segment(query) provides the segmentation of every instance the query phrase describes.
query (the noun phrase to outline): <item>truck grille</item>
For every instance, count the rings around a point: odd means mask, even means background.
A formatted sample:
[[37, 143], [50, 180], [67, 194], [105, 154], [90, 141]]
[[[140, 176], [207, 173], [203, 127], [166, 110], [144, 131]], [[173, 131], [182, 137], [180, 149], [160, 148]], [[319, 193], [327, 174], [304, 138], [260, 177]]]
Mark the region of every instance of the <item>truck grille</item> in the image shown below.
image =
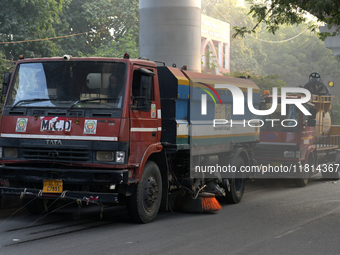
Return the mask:
[[90, 154], [89, 150], [85, 149], [65, 148], [50, 148], [24, 147], [26, 148], [22, 148], [23, 153], [23, 157], [27, 159], [42, 160], [64, 161], [73, 162], [86, 161], [90, 160]]

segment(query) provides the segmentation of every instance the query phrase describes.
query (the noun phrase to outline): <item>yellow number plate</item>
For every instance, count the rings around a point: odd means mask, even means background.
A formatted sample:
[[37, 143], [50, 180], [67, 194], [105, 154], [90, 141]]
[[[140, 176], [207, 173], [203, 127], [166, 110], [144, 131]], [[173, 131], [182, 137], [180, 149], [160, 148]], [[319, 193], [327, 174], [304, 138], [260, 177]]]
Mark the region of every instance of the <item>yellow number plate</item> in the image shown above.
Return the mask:
[[43, 193], [62, 193], [63, 191], [63, 184], [62, 180], [44, 180], [43, 183]]

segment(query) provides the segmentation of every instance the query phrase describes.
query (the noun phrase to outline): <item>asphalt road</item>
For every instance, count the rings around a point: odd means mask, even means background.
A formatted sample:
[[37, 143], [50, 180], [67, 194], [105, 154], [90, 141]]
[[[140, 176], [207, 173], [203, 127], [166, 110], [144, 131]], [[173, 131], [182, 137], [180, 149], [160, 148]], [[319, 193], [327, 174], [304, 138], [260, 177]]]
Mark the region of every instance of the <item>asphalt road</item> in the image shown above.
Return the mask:
[[304, 188], [296, 188], [293, 182], [285, 180], [257, 180], [253, 182], [247, 182], [246, 191], [243, 199], [239, 205], [223, 205], [223, 209], [218, 214], [193, 214], [165, 212], [161, 212], [155, 222], [145, 225], [135, 224], [130, 221], [123, 207], [105, 208], [102, 221], [100, 219], [100, 208], [96, 206], [79, 208], [75, 204], [43, 217], [31, 215], [23, 209], [18, 212], [14, 209], [0, 210], [0, 254], [12, 255], [35, 254], [134, 254], [283, 254], [340, 254], [340, 182], [332, 182], [315, 179]]

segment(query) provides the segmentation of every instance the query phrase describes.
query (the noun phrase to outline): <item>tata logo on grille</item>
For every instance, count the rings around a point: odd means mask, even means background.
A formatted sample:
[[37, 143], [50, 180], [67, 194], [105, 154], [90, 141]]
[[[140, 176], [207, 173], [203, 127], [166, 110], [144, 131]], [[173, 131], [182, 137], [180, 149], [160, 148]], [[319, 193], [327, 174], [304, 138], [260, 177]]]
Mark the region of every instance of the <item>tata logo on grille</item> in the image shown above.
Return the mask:
[[49, 157], [54, 159], [58, 157], [59, 157], [59, 153], [57, 151], [53, 150], [54, 151], [49, 151], [48, 155]]
[[41, 126], [40, 131], [67, 131], [67, 132], [71, 131], [71, 120], [69, 120], [65, 117], [41, 117]]
[[61, 140], [46, 140], [46, 144], [49, 145], [62, 145], [62, 144]]

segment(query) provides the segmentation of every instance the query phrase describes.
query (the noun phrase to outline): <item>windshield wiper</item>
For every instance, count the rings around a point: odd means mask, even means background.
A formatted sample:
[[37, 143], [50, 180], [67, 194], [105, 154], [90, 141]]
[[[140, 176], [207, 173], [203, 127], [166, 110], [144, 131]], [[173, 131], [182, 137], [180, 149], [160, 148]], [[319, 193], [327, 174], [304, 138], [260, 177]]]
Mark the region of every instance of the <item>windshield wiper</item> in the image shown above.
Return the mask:
[[85, 99], [79, 100], [73, 103], [69, 108], [69, 110], [73, 108], [76, 104], [83, 102], [93, 101], [100, 100], [117, 100], [120, 98], [114, 97], [110, 97], [108, 98], [97, 98]]
[[18, 104], [27, 102], [31, 102], [46, 101], [51, 101], [55, 99], [39, 98], [34, 98], [32, 99], [26, 99], [20, 100], [14, 104], [11, 108], [12, 111]]

